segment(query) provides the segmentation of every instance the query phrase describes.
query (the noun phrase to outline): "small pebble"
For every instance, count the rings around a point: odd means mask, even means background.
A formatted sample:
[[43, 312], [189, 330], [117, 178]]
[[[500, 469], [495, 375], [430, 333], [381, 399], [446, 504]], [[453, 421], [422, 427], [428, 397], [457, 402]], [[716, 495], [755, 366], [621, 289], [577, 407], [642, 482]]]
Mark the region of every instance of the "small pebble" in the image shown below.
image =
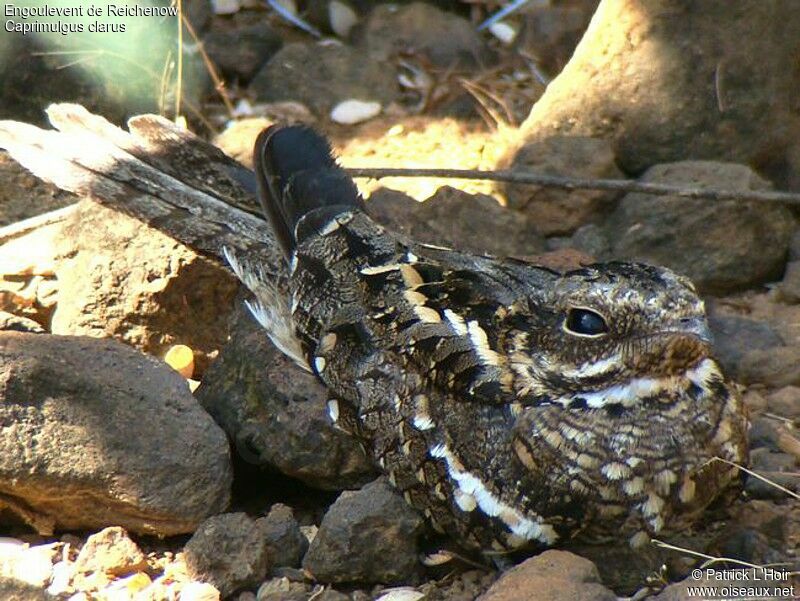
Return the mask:
[[328, 6], [329, 18], [330, 26], [336, 35], [343, 38], [347, 37], [352, 29], [358, 22], [358, 16], [350, 6], [340, 0], [332, 0]]
[[212, 0], [212, 5], [214, 13], [218, 15], [228, 15], [237, 13], [241, 8], [240, 0]]
[[348, 99], [337, 104], [330, 113], [330, 117], [334, 122], [342, 124], [349, 125], [360, 123], [370, 119], [378, 115], [381, 111], [382, 107], [380, 103], [371, 101], [365, 101], [354, 99]]
[[136, 543], [131, 540], [125, 530], [119, 527], [110, 527], [88, 537], [76, 560], [75, 569], [80, 572], [106, 573], [110, 575], [118, 576], [130, 574], [147, 568], [146, 558]]
[[191, 378], [194, 372], [194, 354], [191, 348], [182, 344], [177, 344], [169, 348], [164, 357], [164, 361], [185, 378]]
[[493, 24], [488, 28], [490, 32], [505, 45], [509, 45], [513, 43], [518, 33], [516, 29], [507, 23], [500, 21]]
[[387, 589], [381, 596], [376, 599], [376, 601], [418, 601], [424, 597], [424, 594], [414, 589], [407, 587], [400, 587], [392, 589]]
[[212, 584], [197, 582], [190, 582], [181, 589], [180, 596], [180, 601], [220, 601], [221, 597], [219, 592]]

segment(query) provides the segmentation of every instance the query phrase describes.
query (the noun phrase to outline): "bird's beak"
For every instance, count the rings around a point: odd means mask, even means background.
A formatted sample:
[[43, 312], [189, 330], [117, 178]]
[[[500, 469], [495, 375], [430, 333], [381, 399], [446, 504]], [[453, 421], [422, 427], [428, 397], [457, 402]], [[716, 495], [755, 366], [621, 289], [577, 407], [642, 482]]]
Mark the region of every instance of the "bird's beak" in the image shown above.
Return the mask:
[[679, 319], [674, 325], [674, 331], [690, 334], [702, 342], [709, 345], [713, 345], [713, 335], [708, 324], [707, 319], [703, 316], [687, 317]]

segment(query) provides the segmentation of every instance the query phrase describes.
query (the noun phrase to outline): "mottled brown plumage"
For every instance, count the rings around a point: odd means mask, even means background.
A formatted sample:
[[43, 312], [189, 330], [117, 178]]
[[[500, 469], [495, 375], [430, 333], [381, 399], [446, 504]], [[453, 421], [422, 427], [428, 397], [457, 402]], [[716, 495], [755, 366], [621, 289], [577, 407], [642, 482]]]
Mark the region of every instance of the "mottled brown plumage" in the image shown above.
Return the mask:
[[684, 527], [737, 480], [737, 470], [713, 457], [739, 463], [746, 461], [746, 421], [742, 402], [713, 359], [703, 305], [691, 283], [667, 269], [631, 263], [606, 263], [561, 274], [523, 261], [479, 256], [415, 243], [391, 233], [364, 214], [355, 186], [335, 164], [325, 141], [309, 129], [296, 127], [267, 129], [257, 141], [255, 155], [260, 200], [288, 260], [291, 296], [279, 299], [255, 270], [230, 258], [235, 270], [256, 295], [252, 310], [279, 346], [319, 377], [331, 391], [331, 419], [362, 440], [408, 502], [426, 515], [432, 525], [469, 547], [502, 552], [528, 545], [551, 545], [577, 534], [589, 538], [622, 537], [637, 545], [653, 535]]

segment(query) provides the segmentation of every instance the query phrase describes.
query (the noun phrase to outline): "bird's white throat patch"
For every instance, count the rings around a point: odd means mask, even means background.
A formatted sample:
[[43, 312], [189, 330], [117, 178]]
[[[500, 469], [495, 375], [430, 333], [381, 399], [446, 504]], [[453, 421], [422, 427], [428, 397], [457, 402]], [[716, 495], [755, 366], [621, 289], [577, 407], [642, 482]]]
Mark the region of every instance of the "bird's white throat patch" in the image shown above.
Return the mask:
[[685, 389], [688, 382], [697, 386], [705, 393], [708, 391], [710, 380], [721, 377], [721, 373], [715, 361], [707, 357], [696, 366], [681, 374], [656, 378], [634, 378], [626, 382], [617, 384], [603, 389], [558, 397], [555, 401], [566, 407], [577, 398], [583, 399], [588, 407], [595, 408], [601, 408], [610, 405], [618, 404], [629, 408], [639, 402], [642, 398], [651, 397], [663, 392], [674, 392], [678, 393]]

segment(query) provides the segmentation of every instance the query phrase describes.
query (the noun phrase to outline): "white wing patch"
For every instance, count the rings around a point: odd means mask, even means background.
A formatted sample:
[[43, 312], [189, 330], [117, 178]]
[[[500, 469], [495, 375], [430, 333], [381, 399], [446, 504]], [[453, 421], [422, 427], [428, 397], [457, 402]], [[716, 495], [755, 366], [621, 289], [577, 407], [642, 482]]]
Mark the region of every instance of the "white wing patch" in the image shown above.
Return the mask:
[[539, 515], [524, 515], [505, 503], [491, 492], [479, 478], [465, 469], [459, 460], [445, 443], [439, 443], [429, 449], [430, 456], [444, 460], [449, 474], [455, 480], [459, 490], [454, 492], [454, 498], [459, 506], [463, 511], [471, 511], [475, 509], [473, 502], [486, 515], [497, 518], [502, 521], [512, 534], [520, 538], [520, 543], [529, 540], [537, 540], [551, 546], [559, 537], [552, 526], [543, 522]]
[[237, 277], [255, 296], [254, 300], [245, 302], [246, 306], [257, 321], [265, 330], [270, 339], [278, 349], [305, 370], [311, 372], [311, 368], [306, 361], [301, 344], [295, 333], [290, 311], [285, 298], [274, 286], [260, 269], [247, 269], [228, 248], [224, 246], [222, 250], [226, 260]]
[[476, 320], [472, 320], [467, 323], [468, 335], [474, 350], [476, 354], [483, 364], [493, 366], [498, 366], [500, 362], [499, 355], [490, 347], [486, 333]]

